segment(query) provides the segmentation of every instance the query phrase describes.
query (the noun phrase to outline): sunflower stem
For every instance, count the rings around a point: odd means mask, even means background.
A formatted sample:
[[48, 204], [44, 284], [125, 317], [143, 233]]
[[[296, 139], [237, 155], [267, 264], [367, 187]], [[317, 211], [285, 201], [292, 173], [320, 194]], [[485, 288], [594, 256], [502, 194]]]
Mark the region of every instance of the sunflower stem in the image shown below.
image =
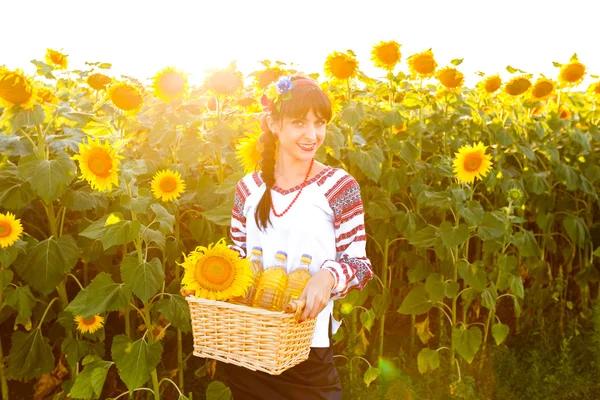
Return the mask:
[[58, 299], [60, 298], [56, 297], [52, 299], [46, 308], [43, 315], [39, 322], [37, 327], [34, 329], [40, 330], [44, 320], [50, 308], [55, 301], [60, 300]]
[[58, 237], [58, 231], [57, 226], [56, 217], [52, 203], [49, 204], [43, 203], [46, 213], [48, 220], [50, 231], [52, 236], [56, 238]]
[[[0, 337], [0, 382], [1, 388], [2, 400], [8, 400], [9, 398], [9, 394], [6, 376], [5, 375], [5, 368], [1, 339]], [[4, 293], [0, 292], [0, 304], [4, 303], [3, 302], [3, 294]]]
[[[177, 327], [177, 350], [178, 372], [178, 381], [180, 389], [185, 392], [184, 387], [184, 364], [183, 359], [182, 338], [182, 334], [181, 330]], [[177, 207], [175, 213], [175, 226], [174, 231], [176, 242], [177, 247], [180, 239], [180, 221], [182, 216], [180, 213], [179, 207]], [[176, 280], [180, 282], [180, 270], [181, 266], [175, 261], [175, 268]], [[175, 260], [179, 262], [179, 257]]]
[[39, 158], [43, 160], [47, 159], [47, 157], [45, 147], [45, 139], [44, 134], [40, 126], [41, 125], [36, 125], [36, 129], [38, 136], [38, 154]]

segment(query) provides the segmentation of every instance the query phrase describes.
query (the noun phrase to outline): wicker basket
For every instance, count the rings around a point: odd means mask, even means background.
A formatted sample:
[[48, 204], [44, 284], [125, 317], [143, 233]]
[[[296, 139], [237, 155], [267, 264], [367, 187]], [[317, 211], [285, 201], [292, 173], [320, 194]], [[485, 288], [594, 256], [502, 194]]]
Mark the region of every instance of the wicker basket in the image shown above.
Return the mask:
[[294, 308], [302, 308], [303, 304], [297, 303], [287, 307], [286, 312], [276, 312], [225, 302], [187, 296], [191, 317], [194, 345], [194, 356], [209, 358], [244, 367], [251, 370], [260, 371], [273, 375], [277, 375], [307, 359], [315, 328], [316, 319], [308, 319], [300, 323], [294, 318]]

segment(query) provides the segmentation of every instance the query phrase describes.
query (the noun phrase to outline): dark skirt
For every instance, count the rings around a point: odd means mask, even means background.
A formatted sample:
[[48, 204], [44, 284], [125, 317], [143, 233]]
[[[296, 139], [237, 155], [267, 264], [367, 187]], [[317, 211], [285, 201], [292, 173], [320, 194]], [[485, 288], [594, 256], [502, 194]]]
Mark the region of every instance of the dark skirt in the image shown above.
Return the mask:
[[[226, 373], [234, 400], [289, 400], [340, 400], [342, 396], [342, 389], [338, 372], [333, 361], [333, 350], [331, 346], [327, 348], [311, 348], [308, 359], [278, 375], [272, 375], [262, 372], [252, 370], [230, 364], [224, 364]], [[329, 335], [331, 345], [331, 323]]]

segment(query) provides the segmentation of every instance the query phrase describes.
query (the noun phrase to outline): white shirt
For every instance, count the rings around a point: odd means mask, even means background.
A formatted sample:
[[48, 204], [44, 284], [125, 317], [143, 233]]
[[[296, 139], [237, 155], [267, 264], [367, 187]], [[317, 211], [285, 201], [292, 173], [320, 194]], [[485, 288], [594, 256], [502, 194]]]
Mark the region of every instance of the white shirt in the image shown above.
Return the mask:
[[[364, 224], [364, 214], [360, 193], [360, 188], [356, 180], [343, 169], [327, 167], [303, 184], [287, 190], [274, 186], [271, 191], [273, 207], [280, 214], [287, 208], [302, 187], [302, 192], [285, 216], [277, 217], [271, 212], [270, 217], [271, 223], [264, 232], [260, 230], [255, 221], [255, 211], [266, 187], [259, 172], [248, 174], [238, 182], [234, 202], [230, 235], [234, 243], [233, 247], [244, 257], [255, 246], [261, 247], [263, 252], [263, 263], [265, 268], [274, 262], [277, 251], [287, 252], [287, 270], [288, 274], [300, 265], [301, 256], [307, 253], [313, 258], [309, 269], [312, 275], [324, 267], [331, 272], [335, 280], [331, 298], [326, 306], [317, 317], [315, 333], [310, 347], [329, 347], [328, 329], [335, 299], [342, 298], [353, 288], [362, 289], [372, 276], [372, 270], [370, 262], [366, 256], [366, 234]], [[340, 324], [333, 320], [334, 334]]]

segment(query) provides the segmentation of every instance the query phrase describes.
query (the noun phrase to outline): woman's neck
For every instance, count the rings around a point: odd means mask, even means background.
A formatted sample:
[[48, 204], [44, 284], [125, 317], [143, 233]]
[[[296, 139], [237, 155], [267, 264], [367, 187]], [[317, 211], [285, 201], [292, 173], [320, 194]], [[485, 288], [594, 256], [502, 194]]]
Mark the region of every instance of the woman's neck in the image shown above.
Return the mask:
[[[275, 166], [274, 173], [276, 179], [280, 179], [285, 182], [305, 178], [311, 163], [311, 159], [305, 160], [300, 160], [289, 157], [283, 156], [280, 153]], [[312, 170], [313, 174], [317, 166], [316, 162]]]

